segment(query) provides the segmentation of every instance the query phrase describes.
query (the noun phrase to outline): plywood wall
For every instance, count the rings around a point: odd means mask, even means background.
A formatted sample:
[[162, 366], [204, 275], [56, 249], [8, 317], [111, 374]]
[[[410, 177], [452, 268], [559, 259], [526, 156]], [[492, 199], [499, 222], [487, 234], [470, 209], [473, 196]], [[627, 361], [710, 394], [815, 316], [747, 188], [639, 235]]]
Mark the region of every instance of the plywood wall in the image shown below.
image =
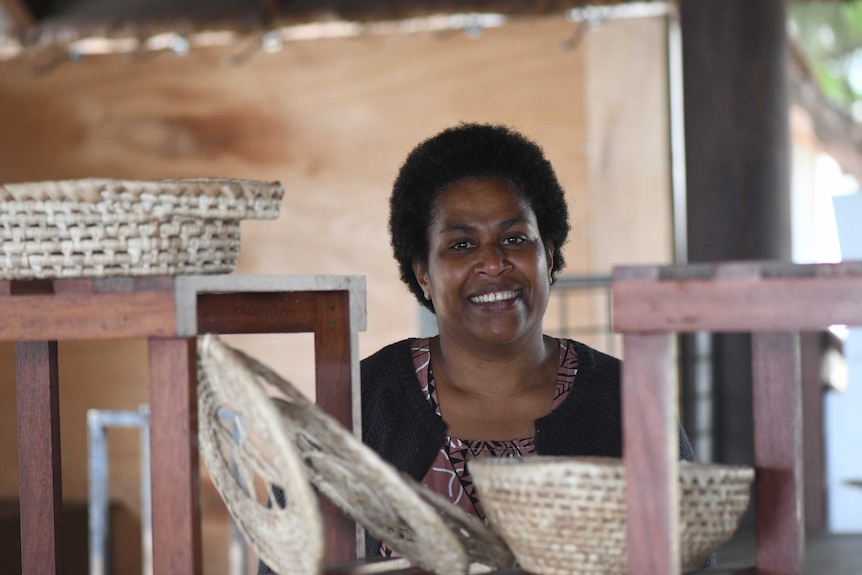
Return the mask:
[[[617, 261], [666, 261], [669, 251], [661, 24], [646, 22], [624, 28], [606, 27], [590, 31], [587, 41], [570, 50], [558, 46], [574, 32], [574, 24], [561, 19], [518, 21], [473, 38], [457, 33], [440, 36], [421, 34], [288, 43], [280, 54], [259, 54], [240, 66], [226, 67], [223, 59], [245, 48], [198, 50], [183, 58], [165, 54], [134, 63], [120, 54], [67, 63], [44, 75], [32, 75], [36, 61], [0, 62], [0, 182], [101, 176], [152, 179], [172, 177], [215, 176], [281, 180], [287, 191], [278, 221], [243, 223], [243, 247], [236, 273], [279, 274], [354, 274], [367, 276], [368, 329], [359, 340], [363, 357], [387, 343], [417, 333], [418, 308], [399, 280], [390, 253], [385, 223], [389, 185], [408, 150], [420, 140], [457, 121], [506, 122], [542, 143], [569, 195], [574, 232], [566, 251], [570, 274], [605, 273]], [[143, 341], [61, 343], [60, 350], [62, 439], [65, 497], [86, 498], [86, 410], [90, 408], [133, 409], [146, 401], [146, 347]], [[0, 359], [0, 498], [17, 496], [14, 394], [14, 349], [2, 343]], [[311, 386], [310, 339], [303, 336], [244, 336], [234, 340], [307, 389]], [[138, 511], [136, 437], [120, 431], [112, 439], [112, 497]], [[204, 510], [213, 521], [204, 565], [207, 573], [225, 573], [224, 516], [212, 491], [204, 489]]]

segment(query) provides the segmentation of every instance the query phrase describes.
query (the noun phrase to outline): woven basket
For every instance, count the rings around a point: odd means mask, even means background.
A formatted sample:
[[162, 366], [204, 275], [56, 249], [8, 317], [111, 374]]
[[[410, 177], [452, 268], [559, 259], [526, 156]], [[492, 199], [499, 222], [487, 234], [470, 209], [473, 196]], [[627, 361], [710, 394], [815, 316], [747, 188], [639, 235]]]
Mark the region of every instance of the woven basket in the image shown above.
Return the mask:
[[[484, 458], [470, 462], [470, 469], [490, 524], [509, 544], [521, 567], [537, 575], [623, 575], [627, 572], [624, 468], [621, 459], [542, 456], [526, 458]], [[730, 539], [748, 505], [754, 471], [749, 467], [681, 462], [679, 470], [681, 499], [680, 506], [681, 562], [685, 572], [699, 568], [716, 548]]]
[[[222, 343], [216, 336], [207, 335], [199, 348], [204, 379], [223, 377], [217, 374], [231, 374], [261, 390], [267, 389], [267, 399], [257, 398], [264, 414], [275, 408], [281, 415], [279, 426], [269, 428], [268, 434], [290, 444], [300, 457], [305, 477], [346, 514], [409, 561], [439, 575], [464, 575], [474, 564], [500, 568], [512, 566], [514, 557], [504, 542], [481, 521], [441, 498], [436, 497], [411, 478], [398, 472], [285, 380], [260, 362]], [[277, 483], [271, 475], [264, 481], [275, 484], [289, 492], [291, 485]], [[250, 537], [249, 542], [255, 548], [266, 544]], [[201, 431], [201, 444], [209, 443]]]
[[230, 273], [234, 269], [240, 248], [240, 219], [273, 219], [277, 217], [284, 191], [280, 183], [218, 178], [194, 178], [169, 180], [137, 181], [110, 179], [88, 179], [8, 184], [0, 184], [0, 279], [52, 279], [56, 278]]

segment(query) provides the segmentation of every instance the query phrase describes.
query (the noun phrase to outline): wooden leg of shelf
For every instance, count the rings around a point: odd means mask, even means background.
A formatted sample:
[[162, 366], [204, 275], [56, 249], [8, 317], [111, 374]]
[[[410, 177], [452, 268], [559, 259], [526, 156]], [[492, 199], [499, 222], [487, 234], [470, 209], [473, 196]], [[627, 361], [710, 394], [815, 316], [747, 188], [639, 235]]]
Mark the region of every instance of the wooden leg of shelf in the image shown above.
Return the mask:
[[154, 339], [149, 339], [149, 383], [151, 430], [153, 561], [154, 575], [201, 575], [200, 483], [198, 445], [196, 375], [196, 352], [194, 339]]
[[802, 574], [804, 556], [804, 526], [803, 509], [801, 392], [798, 335], [790, 333], [757, 333], [752, 335], [754, 433], [756, 477], [757, 563], [759, 572], [774, 575]]
[[[345, 291], [321, 292], [316, 300], [315, 340], [316, 391], [316, 403], [348, 429], [352, 430], [353, 421], [352, 410], [351, 351], [349, 301], [349, 293]], [[344, 515], [340, 509], [321, 497], [321, 507], [327, 544], [327, 562], [331, 564], [355, 560], [357, 556], [355, 523]]]
[[19, 478], [22, 568], [24, 575], [46, 575], [63, 573], [61, 555], [62, 495], [57, 342], [17, 342], [16, 347]]
[[349, 430], [352, 430], [352, 412], [349, 296], [348, 292], [321, 292], [317, 298], [314, 342], [316, 377], [316, 403]]
[[625, 357], [622, 382], [623, 442], [626, 479], [628, 573], [641, 575], [665, 575], [680, 572], [678, 477], [677, 388], [671, 334], [624, 334], [623, 346]]

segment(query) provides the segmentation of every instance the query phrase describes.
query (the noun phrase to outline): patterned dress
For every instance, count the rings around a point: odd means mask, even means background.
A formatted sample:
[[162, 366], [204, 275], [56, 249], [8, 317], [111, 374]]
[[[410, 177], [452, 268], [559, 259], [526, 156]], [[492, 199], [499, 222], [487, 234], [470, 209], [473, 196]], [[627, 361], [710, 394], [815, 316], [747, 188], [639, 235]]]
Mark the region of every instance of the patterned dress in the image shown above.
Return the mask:
[[[531, 437], [502, 441], [475, 441], [459, 439], [446, 435], [443, 444], [430, 468], [421, 482], [434, 491], [446, 497], [454, 504], [484, 521], [485, 516], [475, 492], [475, 488], [469, 470], [469, 461], [481, 457], [515, 457], [536, 455], [535, 438]], [[439, 418], [441, 414], [433, 374], [430, 364], [430, 338], [423, 338], [415, 341], [411, 348], [414, 369], [425, 397], [429, 401]], [[566, 339], [558, 339], [560, 351], [556, 390], [551, 410], [556, 409], [564, 400], [573, 386], [578, 367], [578, 356]], [[381, 555], [392, 556], [390, 551], [382, 544]]]

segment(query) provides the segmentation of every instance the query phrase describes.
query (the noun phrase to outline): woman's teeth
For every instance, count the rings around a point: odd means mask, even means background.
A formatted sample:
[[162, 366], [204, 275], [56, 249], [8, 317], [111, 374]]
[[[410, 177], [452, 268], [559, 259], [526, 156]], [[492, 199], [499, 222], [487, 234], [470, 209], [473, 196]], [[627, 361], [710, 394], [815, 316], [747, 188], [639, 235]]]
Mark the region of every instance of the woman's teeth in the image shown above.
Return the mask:
[[472, 303], [489, 303], [514, 299], [518, 294], [514, 291], [503, 291], [501, 292], [494, 292], [469, 298]]

